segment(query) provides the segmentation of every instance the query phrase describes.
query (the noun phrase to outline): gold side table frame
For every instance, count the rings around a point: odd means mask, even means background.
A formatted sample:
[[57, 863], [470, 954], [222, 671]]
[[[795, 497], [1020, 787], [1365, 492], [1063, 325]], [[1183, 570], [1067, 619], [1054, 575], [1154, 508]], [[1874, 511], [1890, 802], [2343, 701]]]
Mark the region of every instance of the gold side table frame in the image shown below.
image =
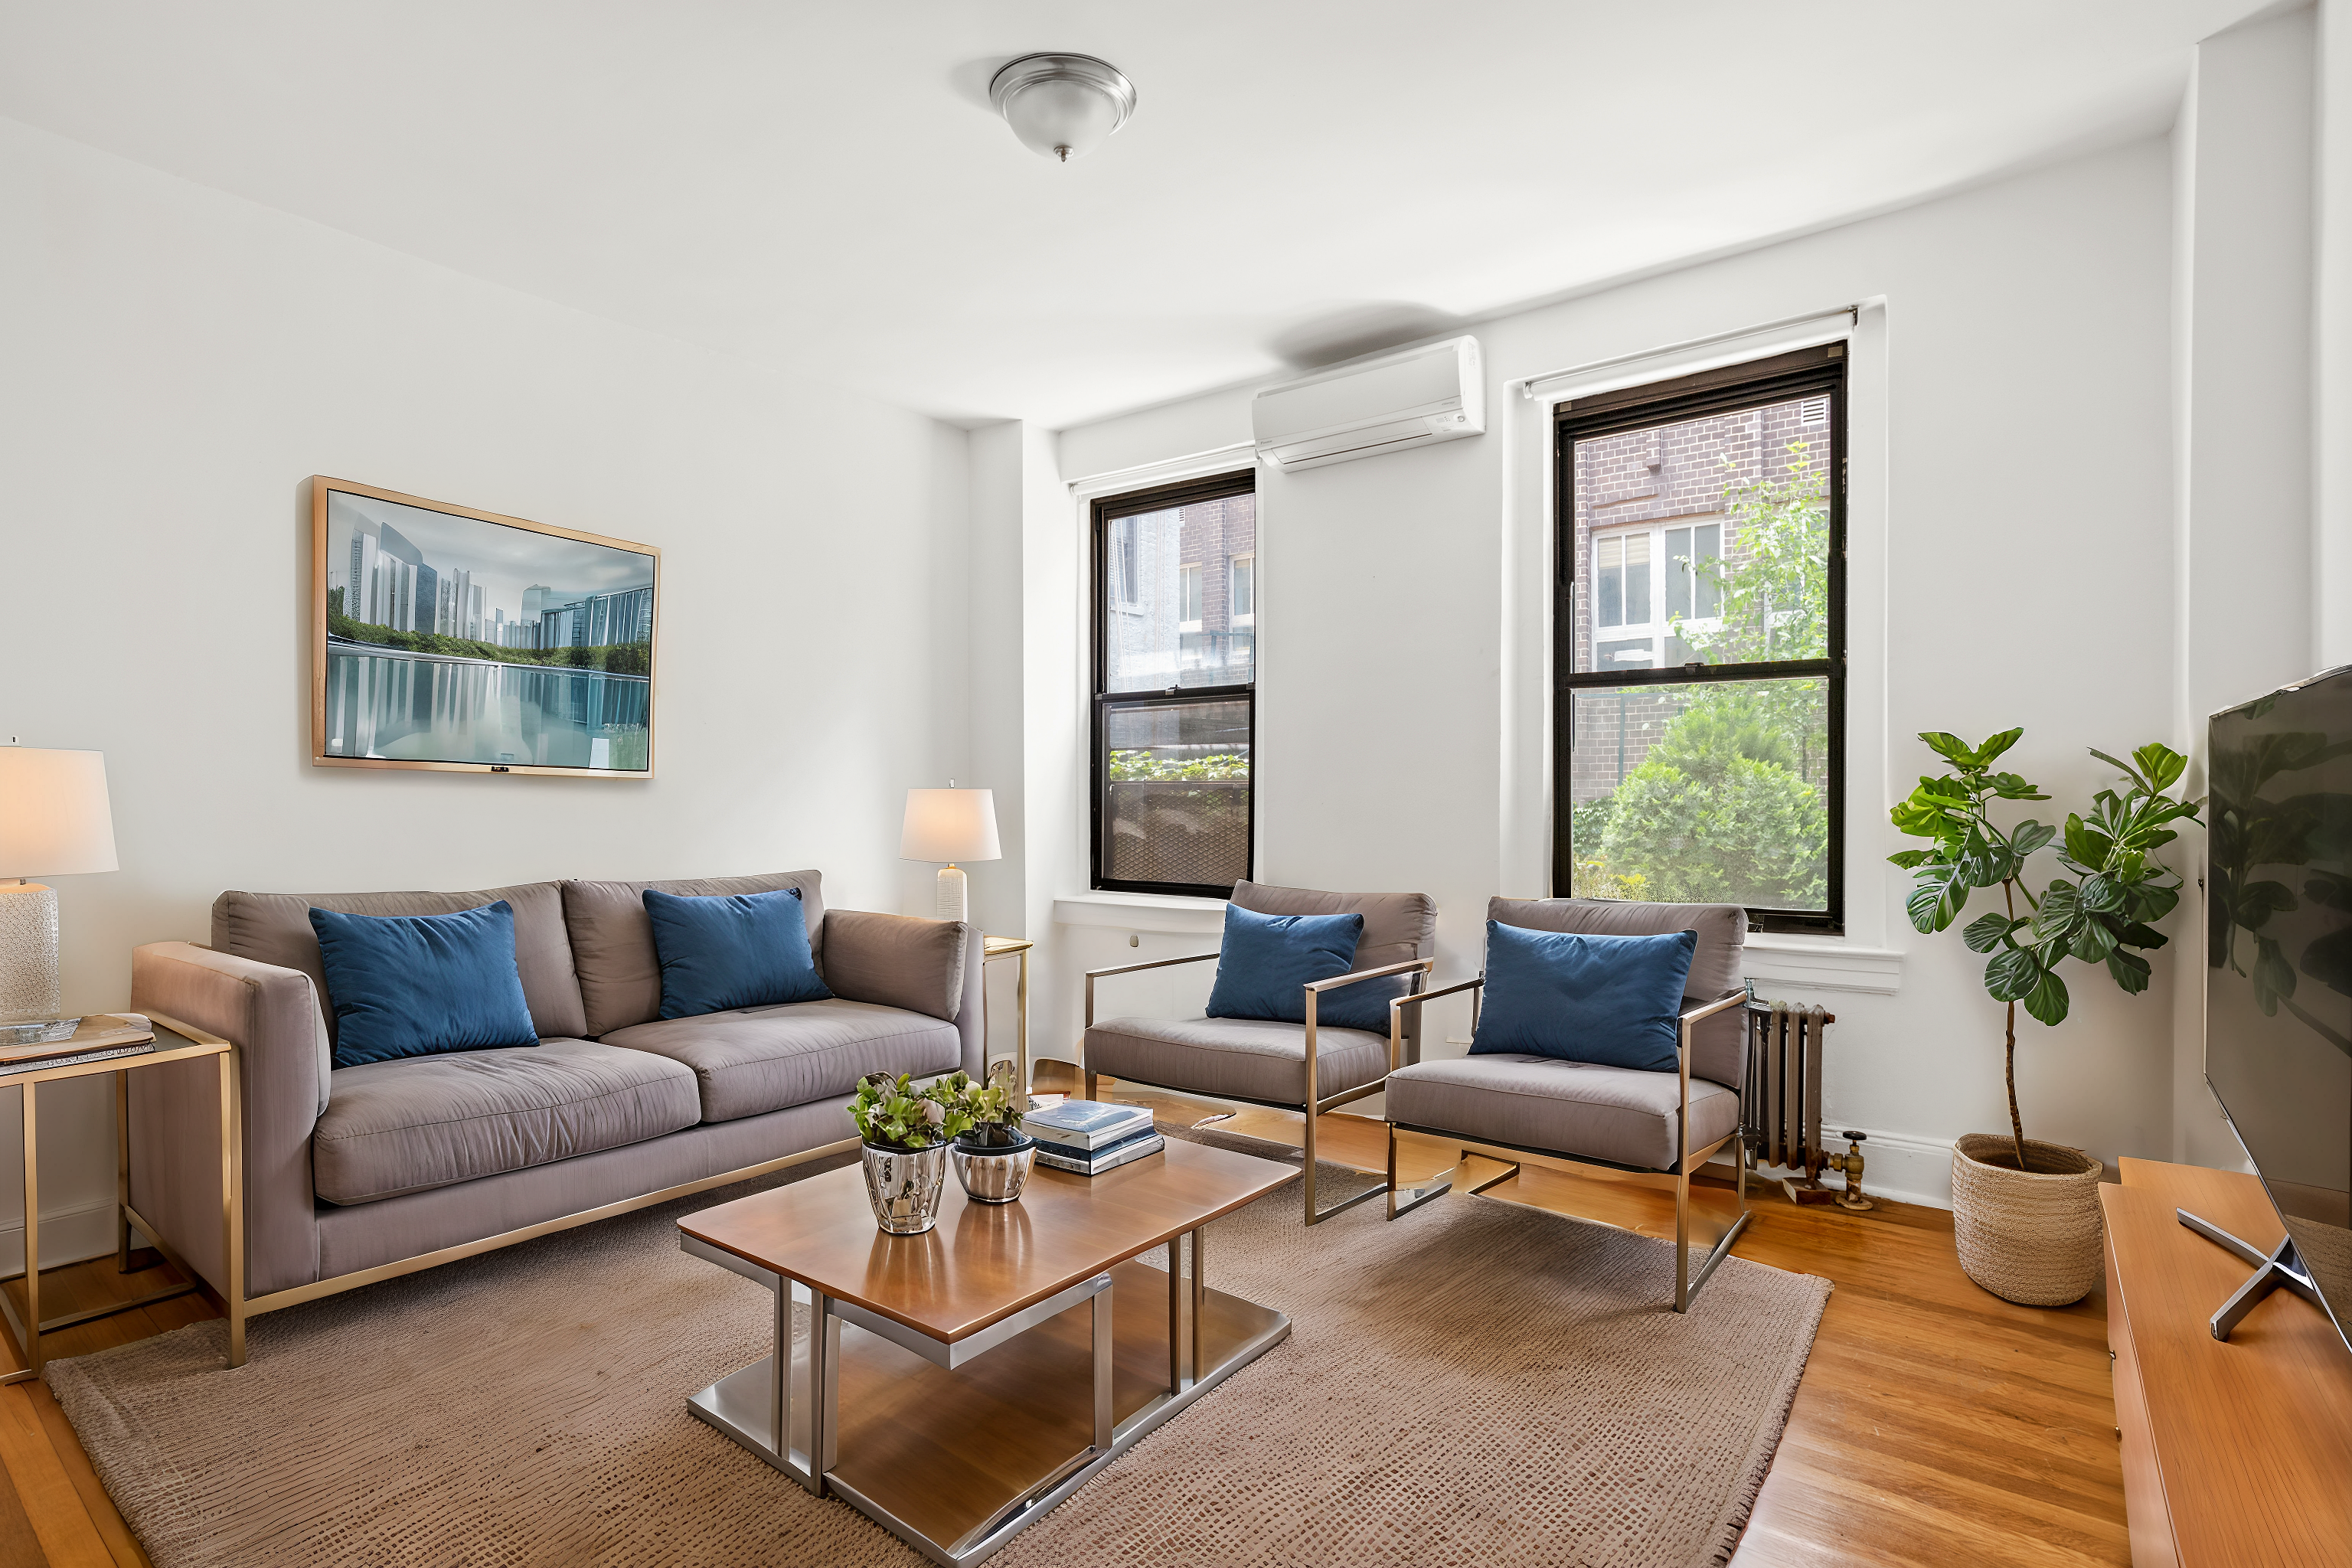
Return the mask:
[[[1030, 952], [1036, 943], [1031, 939], [983, 935], [982, 965], [998, 958], [1018, 958], [1016, 994], [1016, 1074], [1021, 1094], [1026, 1095], [1031, 1089], [1031, 1063], [1029, 1048], [1029, 1011]], [[983, 1015], [985, 1018], [985, 987], [983, 984]]]
[[[21, 1318], [4, 1290], [0, 1290], [0, 1313], [22, 1347], [27, 1367], [0, 1374], [0, 1385], [39, 1379], [45, 1363], [40, 1336], [79, 1323], [194, 1291], [196, 1273], [159, 1242], [156, 1249], [183, 1276], [183, 1282], [134, 1299], [47, 1320], [40, 1316], [37, 1089], [42, 1083], [106, 1074], [114, 1076], [118, 1144], [117, 1260], [120, 1270], [129, 1272], [134, 1213], [130, 1205], [128, 1089], [130, 1072], [148, 1067], [208, 1057], [217, 1058], [222, 1141], [222, 1182], [225, 1252], [231, 1279], [242, 1277], [241, 1170], [236, 1051], [228, 1040], [150, 1015], [156, 1047], [146, 1053], [0, 1074], [0, 1088], [21, 1085], [21, 1122], [23, 1138], [26, 1307]], [[242, 1321], [233, 1323], [229, 1365], [244, 1361]], [[156, 1236], [141, 1221], [139, 1227], [153, 1242]]]

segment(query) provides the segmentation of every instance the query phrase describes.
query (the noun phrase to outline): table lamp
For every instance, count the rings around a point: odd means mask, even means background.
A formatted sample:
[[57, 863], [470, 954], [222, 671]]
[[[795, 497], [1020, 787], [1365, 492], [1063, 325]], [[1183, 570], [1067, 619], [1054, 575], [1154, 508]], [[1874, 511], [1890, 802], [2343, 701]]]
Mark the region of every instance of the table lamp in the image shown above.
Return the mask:
[[0, 745], [0, 1031], [21, 1041], [64, 1037], [44, 1029], [71, 1031], [78, 1020], [60, 1019], [59, 905], [55, 889], [26, 879], [33, 877], [112, 871], [118, 867], [102, 752], [92, 751], [38, 749]]
[[967, 878], [954, 862], [1002, 858], [991, 789], [957, 789], [951, 779], [950, 788], [909, 788], [900, 849], [904, 859], [946, 863], [938, 874], [937, 918], [961, 921], [968, 918]]

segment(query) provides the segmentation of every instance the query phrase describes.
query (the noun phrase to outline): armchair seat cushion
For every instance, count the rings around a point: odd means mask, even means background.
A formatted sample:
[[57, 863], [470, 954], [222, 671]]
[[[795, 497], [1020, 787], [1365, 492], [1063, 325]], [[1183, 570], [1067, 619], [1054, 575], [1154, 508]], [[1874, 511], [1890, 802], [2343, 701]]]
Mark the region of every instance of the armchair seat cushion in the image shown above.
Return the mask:
[[[1389, 1121], [1459, 1135], [1466, 1139], [1653, 1170], [1669, 1169], [1678, 1160], [1678, 1073], [1619, 1068], [1526, 1054], [1490, 1054], [1409, 1065], [1390, 1075], [1384, 1093]], [[1700, 1150], [1737, 1131], [1739, 1120], [1738, 1095], [1729, 1088], [1695, 1076], [1690, 1082], [1691, 1146]]]
[[[689, 1069], [699, 1095], [701, 1121], [720, 1122], [852, 1093], [860, 1077], [877, 1071], [919, 1077], [955, 1070], [962, 1062], [962, 1037], [956, 1024], [903, 1009], [834, 997], [823, 1000], [731, 1011], [635, 1025], [604, 1036], [606, 1045], [663, 1058]], [[850, 1136], [851, 1125], [845, 1112], [841, 1121], [843, 1136]]]
[[547, 1039], [531, 1047], [502, 1048], [385, 1060], [338, 1069], [332, 1075], [330, 1101], [313, 1132], [313, 1183], [316, 1196], [334, 1205], [355, 1205], [534, 1166], [643, 1141], [690, 1127], [700, 1118], [693, 1074], [676, 1062], [582, 1040]]
[[[1093, 1073], [1203, 1095], [1299, 1106], [1306, 1101], [1305, 1031], [1303, 1025], [1240, 1018], [1153, 1019], [1122, 1018], [1096, 1024], [1085, 1035], [1085, 1067]], [[1316, 1090], [1322, 1099], [1375, 1081], [1389, 1068], [1389, 1042], [1385, 1036], [1360, 1030], [1318, 1026]]]

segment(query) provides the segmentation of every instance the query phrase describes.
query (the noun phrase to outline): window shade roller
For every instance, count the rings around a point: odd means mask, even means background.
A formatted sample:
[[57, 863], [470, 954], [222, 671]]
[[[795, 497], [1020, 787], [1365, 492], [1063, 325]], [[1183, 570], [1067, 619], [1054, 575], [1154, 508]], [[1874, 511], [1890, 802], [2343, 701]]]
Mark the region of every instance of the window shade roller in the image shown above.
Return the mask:
[[1859, 308], [1849, 306], [1827, 313], [1798, 318], [1595, 362], [1532, 377], [1523, 384], [1527, 397], [1553, 401], [1583, 396], [1675, 377], [1844, 339], [1852, 336]]

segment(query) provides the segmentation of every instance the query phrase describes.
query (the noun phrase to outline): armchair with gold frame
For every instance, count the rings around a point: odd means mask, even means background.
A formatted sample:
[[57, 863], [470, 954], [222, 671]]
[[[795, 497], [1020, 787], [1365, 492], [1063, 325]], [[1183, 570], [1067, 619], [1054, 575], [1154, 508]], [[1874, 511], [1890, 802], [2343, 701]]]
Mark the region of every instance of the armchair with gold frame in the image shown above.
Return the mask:
[[[1402, 1067], [1387, 1079], [1389, 1218], [1394, 1219], [1448, 1192], [1470, 1152], [1501, 1162], [1506, 1169], [1465, 1190], [1480, 1193], [1517, 1174], [1523, 1163], [1570, 1168], [1588, 1165], [1671, 1179], [1675, 1215], [1675, 1312], [1685, 1312], [1747, 1225], [1748, 1158], [1740, 1100], [1748, 994], [1739, 974], [1747, 913], [1735, 906], [1639, 904], [1610, 900], [1490, 900], [1489, 918], [1500, 924], [1602, 935], [1657, 934], [1690, 929], [1698, 938], [1677, 1026], [1677, 1068], [1671, 1072], [1631, 1069], [1517, 1054], [1477, 1055]], [[1691, 1267], [1692, 1177], [1727, 1147], [1732, 1154], [1738, 1212], [1695, 1269]], [[1399, 1133], [1439, 1139], [1457, 1149], [1456, 1164], [1413, 1187], [1398, 1185]], [[1402, 1038], [1408, 1016], [1445, 996], [1470, 994], [1474, 1035], [1485, 979], [1475, 978], [1391, 1000], [1391, 1037]]]
[[1417, 994], [1434, 967], [1435, 905], [1426, 895], [1328, 893], [1243, 882], [1234, 887], [1233, 903], [1268, 915], [1360, 913], [1366, 921], [1350, 973], [1305, 985], [1304, 1024], [1235, 1018], [1150, 1019], [1129, 1016], [1096, 1021], [1097, 980], [1219, 959], [1214, 952], [1092, 970], [1085, 973], [1085, 1094], [1097, 1100], [1102, 1077], [1228, 1101], [1301, 1111], [1304, 1117], [1304, 1198], [1306, 1224], [1312, 1225], [1389, 1191], [1378, 1184], [1325, 1209], [1317, 1208], [1317, 1117], [1381, 1091], [1393, 1069], [1419, 1059], [1418, 1016], [1406, 1020], [1391, 1007], [1387, 1035], [1318, 1022], [1325, 995], [1356, 984], [1403, 978], [1407, 996]]

